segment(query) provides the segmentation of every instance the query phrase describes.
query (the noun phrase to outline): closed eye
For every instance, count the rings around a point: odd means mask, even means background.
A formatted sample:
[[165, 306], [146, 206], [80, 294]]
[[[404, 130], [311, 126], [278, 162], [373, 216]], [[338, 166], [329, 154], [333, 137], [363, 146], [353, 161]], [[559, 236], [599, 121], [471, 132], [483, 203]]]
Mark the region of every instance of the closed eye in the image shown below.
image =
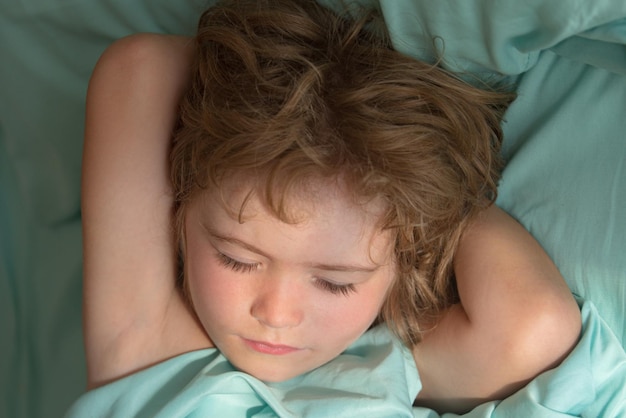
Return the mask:
[[[338, 295], [349, 296], [351, 293], [356, 292], [356, 287], [352, 284], [337, 284], [324, 279], [316, 278], [314, 281], [315, 286], [334, 295]], [[258, 263], [245, 263], [234, 259], [222, 253], [217, 252], [217, 257], [220, 264], [236, 272], [245, 273], [250, 273], [258, 269], [259, 265]]]
[[316, 278], [314, 284], [319, 288], [332, 294], [339, 295], [348, 296], [352, 293], [357, 291], [354, 284], [338, 284], [322, 279]]
[[251, 273], [259, 267], [259, 263], [246, 263], [238, 261], [222, 253], [218, 253], [217, 256], [218, 260], [223, 266], [228, 268], [236, 272], [247, 273]]

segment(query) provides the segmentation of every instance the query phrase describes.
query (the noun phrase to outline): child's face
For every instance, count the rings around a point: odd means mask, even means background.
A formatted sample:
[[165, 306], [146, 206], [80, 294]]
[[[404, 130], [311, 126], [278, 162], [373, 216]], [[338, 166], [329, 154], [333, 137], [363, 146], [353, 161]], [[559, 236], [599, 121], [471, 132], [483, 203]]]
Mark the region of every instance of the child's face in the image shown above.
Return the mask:
[[[343, 197], [336, 185], [316, 192], [315, 198], [296, 207], [307, 211], [303, 221], [295, 224], [284, 223], [268, 212], [255, 196], [251, 198], [244, 211], [244, 223], [239, 223], [216, 199], [206, 196], [199, 198], [189, 207], [186, 218], [186, 251], [185, 268], [190, 294], [199, 318], [215, 345], [237, 368], [265, 381], [283, 381], [318, 367], [337, 356], [366, 331], [377, 316], [394, 278], [390, 232], [381, 232], [377, 225], [380, 208], [373, 204], [358, 207]], [[243, 192], [232, 192], [229, 202], [233, 208], [239, 208], [244, 196]]]

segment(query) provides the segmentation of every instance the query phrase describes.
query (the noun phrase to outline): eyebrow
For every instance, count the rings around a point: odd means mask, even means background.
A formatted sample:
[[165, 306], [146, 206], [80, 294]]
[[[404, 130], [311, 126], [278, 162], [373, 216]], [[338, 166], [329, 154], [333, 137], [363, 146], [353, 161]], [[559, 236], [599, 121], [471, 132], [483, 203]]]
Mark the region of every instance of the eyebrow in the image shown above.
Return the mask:
[[[370, 266], [352, 265], [335, 264], [315, 263], [311, 263], [309, 267], [319, 270], [338, 272], [359, 273], [372, 273], [379, 269], [381, 265]], [[262, 256], [269, 259], [273, 258], [262, 250], [246, 242], [239, 239], [221, 234], [205, 225], [202, 225], [206, 231], [213, 239], [235, 245]]]

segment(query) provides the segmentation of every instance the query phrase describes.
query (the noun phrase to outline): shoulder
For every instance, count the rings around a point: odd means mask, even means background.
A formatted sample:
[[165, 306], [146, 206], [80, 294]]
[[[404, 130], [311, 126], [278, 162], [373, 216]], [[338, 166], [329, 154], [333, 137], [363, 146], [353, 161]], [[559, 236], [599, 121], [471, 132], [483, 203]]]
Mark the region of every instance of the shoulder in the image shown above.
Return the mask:
[[455, 270], [461, 303], [452, 307], [444, 314], [439, 323], [413, 350], [424, 388], [417, 401], [444, 409], [452, 405], [453, 410], [462, 411], [486, 400], [503, 398], [518, 390], [538, 374], [559, 364], [577, 342], [581, 327], [580, 311], [564, 280], [555, 265], [536, 240], [518, 223], [498, 208], [492, 207], [479, 217], [463, 237], [455, 258]]

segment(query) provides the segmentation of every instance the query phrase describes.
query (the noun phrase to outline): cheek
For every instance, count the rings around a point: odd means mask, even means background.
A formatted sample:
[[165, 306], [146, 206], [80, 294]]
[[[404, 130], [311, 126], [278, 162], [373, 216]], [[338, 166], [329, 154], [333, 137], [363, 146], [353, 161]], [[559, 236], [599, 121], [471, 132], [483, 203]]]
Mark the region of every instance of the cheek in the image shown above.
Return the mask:
[[206, 299], [208, 295], [212, 295], [212, 298], [217, 298], [218, 295], [228, 290], [227, 283], [235, 283], [235, 280], [230, 280], [228, 272], [219, 263], [214, 254], [215, 250], [209, 243], [201, 239], [197, 231], [193, 231], [187, 234], [186, 250], [186, 254], [184, 263], [185, 277], [189, 294], [195, 304], [198, 299]]
[[358, 298], [354, 298], [347, 309], [348, 311], [343, 313], [344, 317], [349, 318], [355, 322], [361, 323], [364, 327], [363, 332], [375, 321], [379, 314], [383, 305], [386, 300], [393, 281], [393, 275], [385, 275], [365, 288], [358, 294]]
[[388, 265], [378, 272], [376, 276], [359, 288], [356, 293], [346, 297], [339, 295], [335, 295], [322, 298], [326, 306], [318, 306], [317, 311], [321, 313], [322, 321], [327, 321], [327, 325], [338, 329], [338, 333], [343, 323], [344, 330], [348, 332], [361, 330], [364, 331], [376, 320], [392, 286], [396, 278], [395, 269], [394, 265]]
[[206, 320], [219, 321], [219, 316], [229, 315], [231, 310], [238, 305], [238, 301], [243, 295], [243, 289], [237, 288], [237, 280], [221, 267], [216, 260], [212, 260], [208, 257], [200, 260], [195, 260], [190, 257], [186, 267], [186, 278], [189, 295], [193, 303], [194, 308], [203, 323]]
[[342, 297], [333, 296], [328, 306], [317, 309], [321, 314], [318, 319], [319, 329], [323, 334], [344, 340], [346, 345], [348, 345], [358, 338], [368, 329], [378, 316], [380, 309], [385, 298], [385, 287], [379, 287], [375, 287], [361, 290], [358, 294], [353, 295], [348, 299], [342, 300]]

